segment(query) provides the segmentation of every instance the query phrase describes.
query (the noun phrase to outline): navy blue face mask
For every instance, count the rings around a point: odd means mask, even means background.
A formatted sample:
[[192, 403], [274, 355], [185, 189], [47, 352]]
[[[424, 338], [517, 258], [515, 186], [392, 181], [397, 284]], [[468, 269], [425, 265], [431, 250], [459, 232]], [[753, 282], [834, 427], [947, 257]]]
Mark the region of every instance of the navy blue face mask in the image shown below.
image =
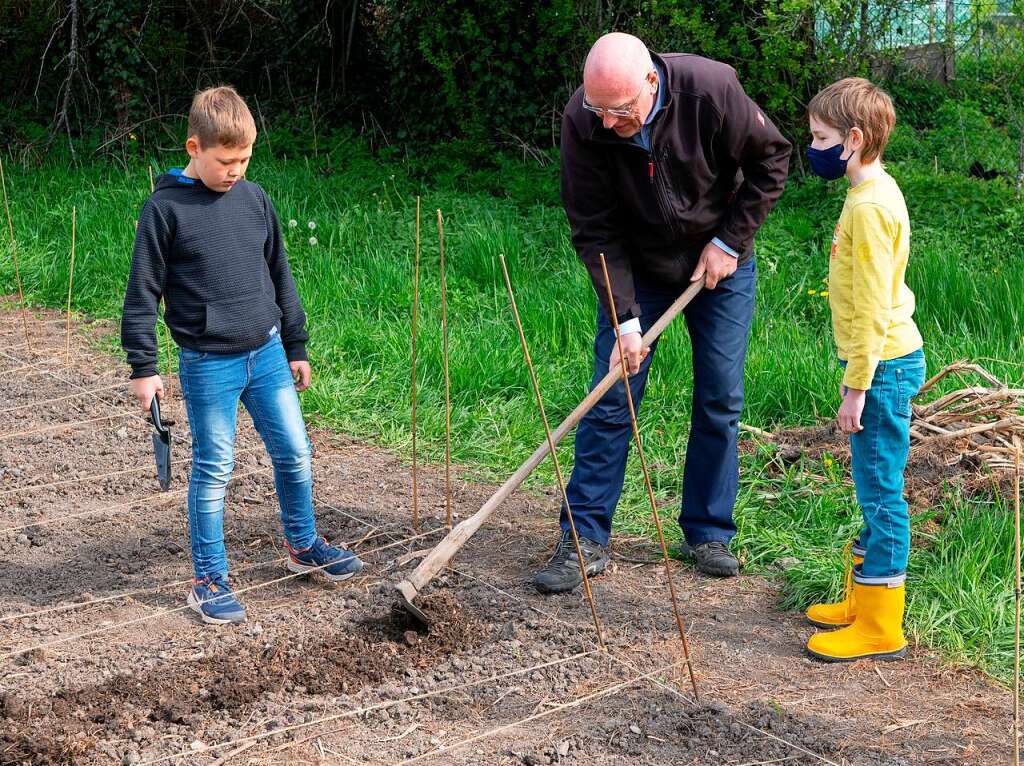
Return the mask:
[[813, 172], [817, 175], [827, 180], [835, 180], [846, 174], [848, 159], [841, 158], [845, 148], [841, 143], [824, 150], [821, 150], [808, 146], [806, 154]]

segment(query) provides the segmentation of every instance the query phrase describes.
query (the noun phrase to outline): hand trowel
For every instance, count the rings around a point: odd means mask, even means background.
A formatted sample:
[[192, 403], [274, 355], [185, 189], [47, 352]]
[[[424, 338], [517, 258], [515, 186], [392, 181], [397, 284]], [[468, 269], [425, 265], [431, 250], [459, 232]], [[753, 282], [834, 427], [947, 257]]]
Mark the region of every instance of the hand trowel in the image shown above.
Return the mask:
[[150, 406], [150, 411], [155, 431], [151, 434], [153, 443], [159, 483], [162, 490], [169, 490], [171, 478], [171, 438], [170, 425], [173, 425], [173, 421], [162, 421], [158, 398], [154, 394]]

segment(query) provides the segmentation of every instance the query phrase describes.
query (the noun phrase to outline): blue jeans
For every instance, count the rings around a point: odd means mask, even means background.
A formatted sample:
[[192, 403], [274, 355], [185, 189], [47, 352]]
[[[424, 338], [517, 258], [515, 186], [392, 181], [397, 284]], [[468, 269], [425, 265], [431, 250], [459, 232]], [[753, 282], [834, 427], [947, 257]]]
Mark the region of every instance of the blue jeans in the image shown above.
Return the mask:
[[[691, 427], [684, 466], [682, 510], [678, 521], [690, 545], [711, 541], [729, 542], [737, 530], [732, 518], [738, 485], [737, 431], [743, 402], [743, 370], [755, 300], [756, 266], [752, 258], [713, 290], [702, 290], [684, 311], [692, 349], [693, 366]], [[578, 533], [600, 544], [608, 544], [614, 512], [621, 494], [632, 432], [624, 385], [620, 380], [580, 422], [575, 439], [575, 465], [566, 492]], [[636, 297], [642, 311], [641, 324], [645, 333], [683, 291], [649, 283], [637, 277]], [[602, 309], [598, 309], [592, 388], [605, 376], [615, 340], [612, 325]], [[657, 345], [656, 341], [637, 374], [630, 377], [631, 394], [638, 412]], [[560, 516], [563, 531], [569, 528], [564, 505]], [[679, 381], [679, 388], [685, 390], [687, 381]]]
[[926, 366], [923, 350], [918, 350], [903, 357], [879, 363], [867, 393], [861, 421], [862, 430], [850, 436], [852, 471], [857, 499], [864, 515], [858, 546], [863, 550], [864, 560], [855, 573], [855, 578], [863, 584], [900, 585], [905, 579], [910, 543], [910, 523], [908, 506], [903, 496], [905, 467], [910, 447], [911, 400], [925, 382]]
[[205, 353], [182, 348], [179, 353], [179, 374], [192, 435], [193, 462], [187, 497], [193, 568], [196, 578], [228, 573], [223, 533], [224, 497], [233, 467], [233, 456], [239, 400], [247, 408], [271, 458], [285, 536], [292, 548], [308, 548], [316, 539], [312, 502], [312, 446], [308, 438], [287, 358], [275, 327], [271, 338], [258, 349], [238, 354]]

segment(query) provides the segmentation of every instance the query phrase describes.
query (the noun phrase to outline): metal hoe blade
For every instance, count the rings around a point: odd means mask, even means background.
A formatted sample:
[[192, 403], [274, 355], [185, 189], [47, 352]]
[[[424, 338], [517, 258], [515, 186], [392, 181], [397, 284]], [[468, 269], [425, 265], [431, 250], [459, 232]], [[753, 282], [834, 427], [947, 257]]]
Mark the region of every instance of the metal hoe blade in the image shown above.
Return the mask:
[[395, 586], [399, 596], [399, 598], [396, 605], [409, 617], [421, 627], [425, 629], [429, 629], [430, 621], [426, 613], [416, 606], [413, 600], [417, 595], [411, 584], [407, 582], [401, 582]]

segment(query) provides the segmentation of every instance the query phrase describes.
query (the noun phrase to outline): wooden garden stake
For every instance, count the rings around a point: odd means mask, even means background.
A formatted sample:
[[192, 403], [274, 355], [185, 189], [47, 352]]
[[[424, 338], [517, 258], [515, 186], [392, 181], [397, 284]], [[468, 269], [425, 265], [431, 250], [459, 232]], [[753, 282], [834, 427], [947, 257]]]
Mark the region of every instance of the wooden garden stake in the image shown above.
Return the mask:
[[447, 527], [451, 530], [452, 524], [451, 460], [451, 414], [448, 335], [446, 294], [446, 276], [442, 212], [438, 208], [437, 217], [440, 257], [443, 363], [443, 368], [445, 388], [445, 427], [446, 431], [445, 454], [445, 502]]
[[31, 353], [32, 349], [28, 331], [27, 314], [23, 289], [17, 257], [16, 241], [14, 236], [12, 216], [10, 212], [2, 159], [0, 157], [0, 187], [2, 185], [4, 205], [7, 220], [17, 287], [22, 316], [23, 331], [27, 348]]
[[147, 166], [148, 171], [149, 179], [150, 190], [151, 194], [155, 191], [155, 187], [153, 174], [152, 165]]
[[597, 633], [598, 643], [602, 650], [606, 650], [601, 624], [599, 619], [576, 528], [571, 507], [567, 497], [565, 484], [550, 427], [547, 419], [542, 397], [517, 307], [504, 256], [499, 254], [500, 261], [511, 306], [535, 397], [554, 466], [561, 496], [565, 506], [571, 534], [578, 559], [585, 595], [589, 605]]
[[1014, 582], [1014, 598], [1016, 605], [1014, 640], [1014, 766], [1020, 766], [1021, 760], [1021, 638], [1021, 441], [1015, 434], [1014, 442], [1014, 558], [1017, 568], [1017, 578]]
[[416, 411], [417, 397], [416, 378], [417, 344], [417, 322], [419, 291], [420, 233], [420, 197], [416, 198], [416, 231], [413, 294], [413, 305], [411, 327], [411, 393], [412, 459], [412, 523], [414, 532], [418, 532], [419, 524], [418, 494], [417, 451], [417, 418]]
[[691, 660], [685, 631], [672, 575], [669, 556], [657, 507], [656, 500], [644, 452], [629, 380], [629, 375], [623, 349], [614, 297], [606, 264], [605, 256], [601, 252], [600, 257], [609, 306], [609, 315], [611, 319], [616, 340], [623, 383], [636, 447], [661, 551], [673, 614], [677, 625], [679, 636], [695, 699], [699, 703], [700, 697]]
[[75, 258], [76, 230], [76, 206], [72, 207], [71, 242], [68, 297], [67, 302], [66, 343], [66, 366], [70, 368], [71, 362], [70, 348], [71, 342], [71, 319], [72, 293]]

